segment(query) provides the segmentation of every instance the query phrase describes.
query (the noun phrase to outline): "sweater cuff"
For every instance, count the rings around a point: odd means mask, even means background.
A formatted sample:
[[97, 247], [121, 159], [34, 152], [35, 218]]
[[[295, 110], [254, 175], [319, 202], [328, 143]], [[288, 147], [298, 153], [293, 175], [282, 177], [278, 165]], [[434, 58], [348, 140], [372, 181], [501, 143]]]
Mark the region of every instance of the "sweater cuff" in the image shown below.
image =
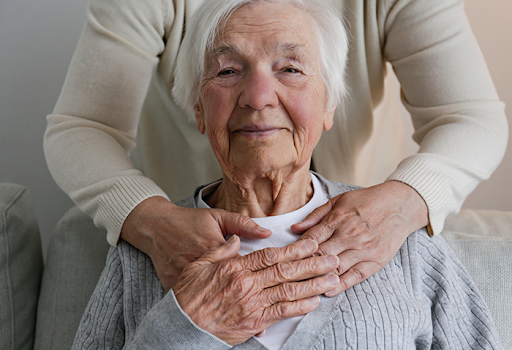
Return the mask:
[[414, 157], [409, 157], [400, 163], [396, 171], [391, 174], [385, 181], [395, 180], [407, 184], [417, 191], [426, 203], [428, 209], [429, 223], [428, 230], [431, 235], [437, 235], [443, 230], [445, 218], [456, 210], [457, 206], [452, 197], [453, 193], [448, 180], [441, 174], [434, 169], [428, 163]]
[[94, 218], [94, 222], [98, 226], [106, 228], [107, 232], [107, 240], [110, 245], [117, 246], [123, 224], [126, 218], [137, 205], [148, 198], [156, 196], [161, 196], [169, 200], [168, 196], [151, 180], [143, 176], [132, 176], [118, 179], [114, 186], [107, 192], [101, 195], [97, 212]]
[[190, 349], [199, 350], [227, 350], [233, 347], [218, 338], [197, 326], [181, 308], [178, 303], [172, 289], [155, 307], [154, 306], [144, 318], [139, 326], [137, 333], [133, 341], [133, 348], [139, 349], [143, 344], [145, 348], [158, 349], [167, 349], [186, 350]]

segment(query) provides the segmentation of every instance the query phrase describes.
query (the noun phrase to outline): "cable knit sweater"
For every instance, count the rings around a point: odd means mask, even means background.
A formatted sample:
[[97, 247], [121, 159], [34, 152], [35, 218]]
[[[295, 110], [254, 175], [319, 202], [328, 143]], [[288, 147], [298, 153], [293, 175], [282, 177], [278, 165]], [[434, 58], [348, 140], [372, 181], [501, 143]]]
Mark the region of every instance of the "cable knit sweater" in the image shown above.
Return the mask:
[[[387, 172], [384, 176], [407, 183], [421, 195], [428, 206], [430, 223], [434, 233], [439, 233], [447, 216], [458, 211], [463, 201], [480, 181], [487, 179], [502, 159], [508, 137], [504, 106], [498, 98], [482, 55], [470, 29], [464, 13], [462, 0], [327, 0], [342, 11], [350, 34], [350, 48], [346, 80], [351, 94], [338, 108], [332, 129], [322, 137], [313, 155], [314, 168], [324, 176], [340, 182], [357, 183], [356, 168], [361, 165], [360, 154], [373, 132], [384, 142], [377, 148], [378, 170]], [[48, 125], [45, 137], [45, 152], [50, 171], [58, 184], [98, 225], [107, 229], [109, 243], [116, 245], [123, 222], [133, 208], [146, 198], [159, 195], [176, 199], [190, 193], [197, 184], [209, 182], [222, 176], [206, 136], [202, 136], [169, 96], [173, 81], [172, 72], [187, 20], [203, 0], [91, 0], [87, 13], [87, 22], [77, 47], [60, 97], [52, 114], [48, 116]], [[402, 87], [402, 101], [412, 116], [415, 129], [414, 140], [420, 144], [419, 153], [404, 160], [392, 171], [403, 155], [396, 152], [396, 115], [387, 114], [379, 121], [373, 111], [383, 98], [386, 61], [391, 63]], [[134, 146], [138, 125], [140, 147], [137, 147], [137, 163], [144, 173], [135, 169], [129, 155]], [[373, 131], [375, 124], [384, 126]]]
[[[284, 350], [311, 349], [319, 350], [364, 349], [503, 349], [488, 310], [470, 277], [441, 236], [430, 238], [424, 229], [411, 234], [391, 262], [375, 275], [336, 297], [330, 298], [322, 297], [318, 308], [305, 316], [282, 348]], [[110, 249], [105, 269], [87, 307], [78, 330], [73, 349], [185, 349], [203, 350], [230, 349], [228, 344], [197, 327], [181, 309], [172, 292], [166, 294], [160, 283], [149, 257], [122, 240], [118, 247]], [[330, 197], [356, 188], [319, 178]], [[252, 338], [232, 349], [261, 350], [266, 349], [261, 343]], [[178, 204], [188, 207], [194, 207], [194, 197], [190, 196]]]

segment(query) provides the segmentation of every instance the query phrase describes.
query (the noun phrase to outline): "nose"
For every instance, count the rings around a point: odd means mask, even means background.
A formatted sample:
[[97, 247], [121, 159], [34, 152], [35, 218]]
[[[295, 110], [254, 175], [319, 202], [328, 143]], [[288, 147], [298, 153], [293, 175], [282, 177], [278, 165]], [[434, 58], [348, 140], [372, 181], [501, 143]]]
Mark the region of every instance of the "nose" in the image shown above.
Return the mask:
[[277, 107], [279, 101], [276, 89], [276, 82], [271, 73], [259, 71], [250, 73], [246, 76], [242, 91], [238, 102], [240, 107], [245, 108], [249, 107], [258, 110], [260, 110], [266, 107]]

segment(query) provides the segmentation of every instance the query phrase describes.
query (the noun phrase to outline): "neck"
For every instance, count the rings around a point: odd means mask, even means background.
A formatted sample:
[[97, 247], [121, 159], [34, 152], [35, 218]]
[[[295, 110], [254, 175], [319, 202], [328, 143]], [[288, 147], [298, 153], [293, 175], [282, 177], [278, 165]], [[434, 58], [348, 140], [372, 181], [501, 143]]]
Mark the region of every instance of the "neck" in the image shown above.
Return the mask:
[[311, 176], [308, 166], [304, 168], [287, 174], [278, 173], [265, 176], [244, 176], [244, 182], [229, 178], [225, 173], [222, 182], [213, 193], [207, 196], [204, 200], [210, 207], [215, 208], [223, 209], [227, 211], [239, 213], [253, 218], [279, 215], [294, 211], [305, 205], [313, 197], [313, 189]]

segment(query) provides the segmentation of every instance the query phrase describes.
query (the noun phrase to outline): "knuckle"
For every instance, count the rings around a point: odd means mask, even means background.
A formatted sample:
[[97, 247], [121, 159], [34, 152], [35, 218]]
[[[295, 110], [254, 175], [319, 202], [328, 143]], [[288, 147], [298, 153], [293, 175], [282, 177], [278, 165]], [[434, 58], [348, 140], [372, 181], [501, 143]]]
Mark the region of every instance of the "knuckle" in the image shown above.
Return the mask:
[[334, 272], [336, 274], [339, 276], [340, 276], [346, 271], [344, 267], [340, 264], [336, 269]]
[[316, 256], [325, 256], [330, 255], [330, 253], [327, 248], [326, 246], [320, 246], [316, 252], [315, 253]]
[[342, 279], [340, 278], [339, 284], [339, 288], [342, 290], [346, 290], [350, 288], [351, 287], [353, 286], [351, 285], [344, 279]]
[[281, 290], [282, 296], [284, 301], [293, 301], [295, 297], [295, 289], [292, 284], [287, 283], [282, 286], [282, 292]]
[[314, 209], [310, 214], [310, 216], [322, 216], [322, 208], [320, 207], [318, 207]]
[[277, 309], [277, 316], [281, 318], [285, 317], [292, 313], [293, 311], [293, 304], [289, 303], [285, 302], [287, 303], [281, 303]]
[[286, 281], [290, 279], [294, 276], [294, 272], [293, 269], [289, 263], [280, 263], [276, 265], [274, 266], [276, 266], [275, 270], [278, 278], [283, 281]]
[[244, 226], [250, 224], [251, 220], [249, 217], [242, 215], [238, 215], [236, 220], [237, 226]]
[[261, 257], [264, 264], [268, 266], [272, 266], [278, 262], [279, 256], [278, 252], [276, 248], [267, 248], [265, 249], [260, 251], [261, 253]]
[[242, 298], [247, 295], [252, 288], [253, 287], [253, 283], [252, 279], [247, 276], [241, 276], [238, 274], [236, 274], [232, 276], [229, 289], [231, 293], [232, 294], [236, 297], [238, 298]]
[[367, 279], [368, 275], [367, 275], [366, 271], [360, 268], [353, 268], [351, 271], [352, 274], [355, 278], [359, 282]]

